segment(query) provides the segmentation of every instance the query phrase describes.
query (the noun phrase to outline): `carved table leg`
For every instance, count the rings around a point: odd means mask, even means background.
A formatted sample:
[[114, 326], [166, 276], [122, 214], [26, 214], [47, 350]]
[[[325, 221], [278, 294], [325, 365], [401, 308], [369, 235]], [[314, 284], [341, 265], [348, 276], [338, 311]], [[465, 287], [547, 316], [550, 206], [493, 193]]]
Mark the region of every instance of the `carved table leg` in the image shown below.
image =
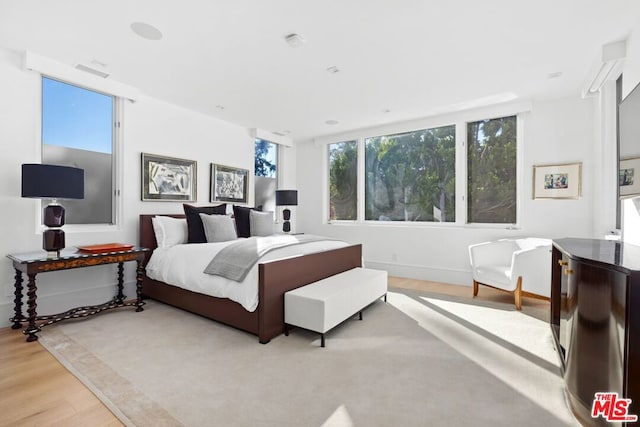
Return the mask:
[[27, 328], [23, 330], [23, 334], [28, 335], [26, 342], [30, 342], [38, 340], [36, 333], [42, 330], [36, 325], [35, 321], [37, 314], [36, 310], [37, 306], [36, 298], [36, 293], [37, 289], [35, 280], [36, 274], [28, 274], [27, 296], [28, 314], [28, 324]]
[[136, 278], [136, 303], [137, 307], [136, 312], [143, 311], [143, 305], [145, 304], [142, 298], [142, 286], [144, 273], [144, 269], [142, 265], [142, 261], [137, 259]]
[[14, 310], [15, 316], [9, 321], [13, 321], [12, 329], [20, 329], [22, 326], [21, 322], [25, 319], [22, 314], [22, 307], [23, 289], [22, 282], [23, 284], [22, 271], [15, 269], [15, 289], [14, 293], [15, 297], [14, 302]]
[[118, 277], [117, 282], [117, 286], [118, 292], [115, 298], [116, 303], [122, 303], [126, 297], [123, 293], [123, 272], [124, 264], [123, 262], [119, 262], [117, 268], [118, 272], [117, 275]]

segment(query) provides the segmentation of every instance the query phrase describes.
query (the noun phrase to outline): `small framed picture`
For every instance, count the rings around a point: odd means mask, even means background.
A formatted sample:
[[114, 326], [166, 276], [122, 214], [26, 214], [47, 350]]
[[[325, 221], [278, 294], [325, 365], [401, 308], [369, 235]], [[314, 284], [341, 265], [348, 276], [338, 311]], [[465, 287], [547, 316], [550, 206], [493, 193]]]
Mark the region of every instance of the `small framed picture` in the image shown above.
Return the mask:
[[196, 201], [197, 162], [195, 161], [155, 155], [146, 153], [142, 153], [142, 160], [141, 195], [142, 201], [174, 201], [191, 202]]
[[211, 163], [211, 183], [210, 202], [217, 202], [247, 203], [248, 199], [248, 187], [249, 171], [244, 169], [215, 164]]
[[640, 196], [640, 176], [637, 175], [640, 173], [640, 158], [620, 159], [619, 168], [619, 194], [622, 198]]
[[572, 164], [546, 165], [534, 166], [533, 185], [533, 199], [578, 199], [581, 195], [581, 163], [570, 163]]

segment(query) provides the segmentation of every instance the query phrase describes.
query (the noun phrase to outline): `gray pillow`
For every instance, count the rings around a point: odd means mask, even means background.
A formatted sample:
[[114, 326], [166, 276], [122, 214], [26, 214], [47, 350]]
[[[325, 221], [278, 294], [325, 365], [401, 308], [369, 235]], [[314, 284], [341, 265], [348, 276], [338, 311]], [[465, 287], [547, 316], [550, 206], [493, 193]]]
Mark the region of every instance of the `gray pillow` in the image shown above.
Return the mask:
[[206, 239], [208, 243], [229, 241], [237, 239], [237, 235], [234, 221], [230, 216], [213, 214], [211, 215], [200, 213], [199, 215], [202, 221], [205, 233]]
[[252, 210], [249, 213], [250, 230], [251, 236], [269, 236], [274, 234], [274, 219], [273, 212], [263, 212]]

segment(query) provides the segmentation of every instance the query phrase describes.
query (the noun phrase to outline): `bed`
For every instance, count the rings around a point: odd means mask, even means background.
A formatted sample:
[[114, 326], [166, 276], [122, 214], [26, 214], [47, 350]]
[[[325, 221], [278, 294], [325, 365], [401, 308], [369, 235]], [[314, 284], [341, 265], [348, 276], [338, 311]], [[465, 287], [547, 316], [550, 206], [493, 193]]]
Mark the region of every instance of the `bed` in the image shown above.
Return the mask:
[[[284, 293], [291, 290], [362, 265], [362, 246], [358, 244], [310, 254], [258, 263], [258, 302], [255, 311], [247, 311], [242, 305], [229, 299], [216, 297], [195, 292], [152, 279], [144, 275], [142, 291], [144, 298], [150, 298], [194, 313], [256, 335], [260, 343], [266, 344], [273, 338], [284, 332]], [[139, 235], [140, 246], [156, 250], [157, 244], [152, 224], [153, 214], [140, 215]], [[146, 266], [151, 256], [151, 251], [142, 263]], [[163, 215], [175, 218], [185, 218], [185, 215]]]

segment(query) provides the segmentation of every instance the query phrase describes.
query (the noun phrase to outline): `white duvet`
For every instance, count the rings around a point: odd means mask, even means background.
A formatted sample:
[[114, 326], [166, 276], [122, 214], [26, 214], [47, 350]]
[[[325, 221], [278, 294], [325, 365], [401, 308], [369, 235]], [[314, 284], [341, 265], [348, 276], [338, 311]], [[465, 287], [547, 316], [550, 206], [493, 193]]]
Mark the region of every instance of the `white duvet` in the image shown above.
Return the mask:
[[[220, 249], [234, 242], [229, 242], [193, 244], [181, 244], [166, 248], [159, 248], [155, 249], [146, 267], [146, 275], [152, 279], [160, 281], [195, 292], [222, 298], [228, 298], [240, 304], [248, 311], [253, 312], [258, 306], [258, 264], [254, 265], [243, 282], [233, 281], [222, 277], [203, 273], [208, 264]], [[273, 250], [261, 258], [260, 262], [273, 260], [334, 249], [347, 246], [346, 242], [333, 240], [323, 240], [294, 245]]]

